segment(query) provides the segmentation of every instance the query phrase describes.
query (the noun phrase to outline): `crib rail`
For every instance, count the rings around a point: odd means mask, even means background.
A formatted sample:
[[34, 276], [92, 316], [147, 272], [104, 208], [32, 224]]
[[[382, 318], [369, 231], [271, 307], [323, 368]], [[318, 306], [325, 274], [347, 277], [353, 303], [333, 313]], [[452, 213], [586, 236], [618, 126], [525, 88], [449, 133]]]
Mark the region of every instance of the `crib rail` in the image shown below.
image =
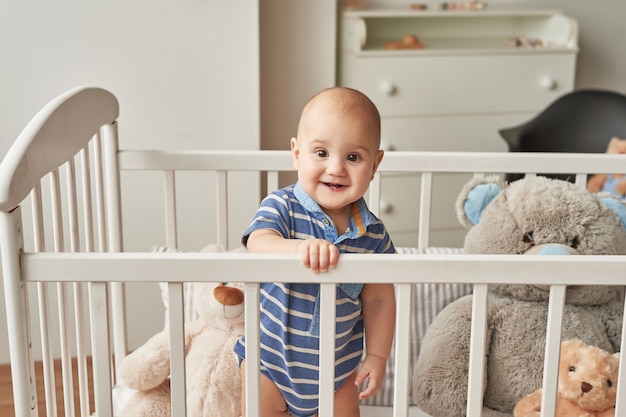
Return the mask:
[[[546, 349], [558, 349], [560, 345], [560, 316], [563, 310], [565, 285], [586, 282], [601, 267], [603, 274], [594, 278], [594, 285], [626, 285], [626, 277], [623, 273], [626, 256], [585, 256], [571, 257], [495, 255], [402, 255], [399, 260], [397, 255], [351, 255], [343, 258], [336, 270], [320, 276], [299, 267], [299, 260], [293, 255], [241, 254], [193, 254], [169, 253], [161, 255], [132, 253], [107, 254], [99, 253], [37, 253], [23, 255], [23, 273], [34, 282], [110, 282], [112, 278], [126, 282], [143, 282], [146, 276], [169, 276], [172, 283], [187, 281], [203, 281], [208, 271], [228, 281], [240, 281], [250, 283], [246, 294], [248, 298], [246, 309], [253, 314], [247, 323], [258, 323], [257, 283], [269, 280], [289, 282], [322, 282], [322, 309], [327, 308], [323, 322], [334, 322], [329, 319], [334, 313], [334, 286], [336, 282], [361, 282], [372, 283], [389, 282], [388, 272], [392, 263], [395, 270], [409, 271], [390, 279], [400, 284], [423, 283], [431, 282], [435, 276], [438, 282], [471, 283], [484, 290], [474, 290], [474, 319], [478, 323], [486, 321], [487, 284], [503, 282], [504, 275], [507, 283], [552, 285], [549, 321], [557, 324], [548, 334]], [[474, 328], [470, 372], [474, 389], [468, 396], [468, 415], [480, 415], [482, 406], [482, 342], [485, 338], [484, 325]], [[547, 372], [543, 387], [556, 389], [556, 361], [545, 364], [553, 372]], [[322, 356], [332, 369], [334, 346], [331, 342], [330, 346], [322, 345]], [[321, 415], [332, 415], [332, 391], [327, 394], [331, 400], [323, 401]], [[408, 402], [394, 406], [394, 415], [408, 415]], [[329, 326], [321, 329], [321, 339], [333, 340], [333, 328]], [[411, 308], [410, 300], [398, 299], [398, 311], [407, 311]], [[333, 373], [321, 376], [321, 387], [332, 386]], [[258, 326], [246, 330], [251, 342], [258, 338]], [[251, 372], [258, 374], [258, 363], [250, 360]], [[253, 385], [250, 390], [253, 399], [259, 397]], [[397, 387], [407, 387], [408, 381], [398, 381]], [[406, 320], [400, 315], [398, 327], [403, 326]], [[406, 378], [406, 373], [398, 372], [399, 378]], [[624, 384], [620, 384], [620, 394], [624, 394]], [[620, 381], [626, 376], [620, 368]], [[549, 399], [545, 407], [549, 411], [551, 403]], [[440, 275], [443, 268], [447, 271], [445, 276]], [[396, 365], [402, 367], [404, 362], [400, 360]], [[258, 271], [272, 271], [264, 275]], [[618, 402], [617, 414], [622, 405]], [[250, 411], [258, 404], [253, 402]], [[142, 271], [142, 276], [138, 276], [136, 271]], [[178, 360], [183, 360], [182, 353]]]
[[[39, 408], [34, 380], [33, 347], [40, 347], [44, 368], [46, 415], [57, 416], [53, 358], [61, 357], [64, 415], [109, 417], [114, 415], [112, 393], [119, 361], [127, 352], [124, 284], [168, 282], [172, 383], [172, 416], [186, 416], [183, 331], [184, 283], [212, 280], [246, 282], [246, 335], [249, 347], [247, 367], [248, 375], [258, 375], [258, 283], [266, 281], [308, 281], [321, 283], [321, 328], [320, 417], [333, 415], [334, 288], [337, 283], [361, 282], [366, 283], [392, 282], [398, 286], [394, 417], [409, 415], [409, 337], [412, 287], [416, 283], [468, 283], [474, 285], [472, 341], [467, 416], [481, 415], [483, 385], [482, 364], [485, 357], [487, 286], [492, 283], [551, 284], [544, 386], [549, 393], [544, 400], [544, 415], [554, 415], [557, 362], [548, 360], [557, 356], [566, 285], [592, 282], [598, 285], [626, 286], [626, 256], [563, 257], [553, 256], [433, 255], [351, 255], [342, 257], [337, 269], [317, 276], [300, 267], [296, 255], [127, 252], [125, 242], [132, 235], [135, 219], [125, 217], [124, 202], [138, 190], [125, 187], [128, 173], [156, 173], [162, 193], [164, 244], [178, 248], [185, 233], [182, 226], [181, 182], [186, 172], [210, 173], [213, 185], [195, 184], [194, 190], [208, 189], [215, 205], [210, 237], [204, 240], [234, 247], [228, 238], [234, 208], [230, 201], [242, 188], [232, 178], [240, 173], [259, 174], [246, 183], [245, 192], [260, 196], [279, 185], [281, 173], [293, 170], [289, 151], [119, 151], [117, 143], [117, 100], [101, 90], [79, 89], [62, 96], [39, 113], [0, 165], [0, 246], [8, 323], [16, 416], [38, 416]], [[588, 173], [623, 172], [624, 155], [578, 154], [387, 152], [368, 194], [371, 210], [380, 213], [384, 176], [405, 172], [418, 177], [421, 196], [419, 206], [419, 234], [416, 247], [429, 247], [434, 179], [439, 174], [461, 173], [478, 176], [507, 173], [572, 173], [582, 187]], [[251, 417], [259, 413], [258, 378], [247, 378], [247, 408]], [[620, 382], [616, 414], [625, 413], [626, 384]], [[84, 364], [90, 352], [94, 362], [93, 380], [88, 377]], [[71, 356], [78, 355], [79, 379], [73, 382]], [[73, 385], [79, 385], [78, 411], [74, 408]], [[620, 381], [626, 381], [624, 367], [620, 367]], [[148, 233], [154, 225], [148, 224], [140, 231]], [[626, 332], [622, 330], [622, 352]], [[400, 271], [390, 277], [389, 270]]]

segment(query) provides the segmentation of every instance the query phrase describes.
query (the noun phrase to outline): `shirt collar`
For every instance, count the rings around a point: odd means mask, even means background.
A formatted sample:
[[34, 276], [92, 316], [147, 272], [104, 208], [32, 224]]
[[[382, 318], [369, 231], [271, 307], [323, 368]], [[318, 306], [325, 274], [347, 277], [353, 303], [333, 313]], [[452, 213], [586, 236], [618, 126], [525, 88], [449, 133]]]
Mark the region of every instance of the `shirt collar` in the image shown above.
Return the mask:
[[[362, 196], [357, 202], [353, 204], [351, 213], [349, 226], [350, 230], [346, 233], [342, 233], [347, 238], [355, 238], [363, 235], [368, 227], [376, 222], [377, 220], [368, 208], [364, 198]], [[327, 218], [329, 217], [321, 208], [318, 203], [303, 190], [299, 182], [297, 182], [294, 187], [294, 195], [305, 209], [312, 213], [316, 213], [320, 216]]]

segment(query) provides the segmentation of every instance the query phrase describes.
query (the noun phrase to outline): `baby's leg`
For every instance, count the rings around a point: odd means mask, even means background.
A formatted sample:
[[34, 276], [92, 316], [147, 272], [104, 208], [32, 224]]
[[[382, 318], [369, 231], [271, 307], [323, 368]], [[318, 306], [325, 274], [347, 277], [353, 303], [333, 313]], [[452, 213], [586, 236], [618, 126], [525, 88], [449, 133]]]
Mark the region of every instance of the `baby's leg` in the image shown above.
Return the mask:
[[[260, 381], [261, 417], [288, 417], [289, 415], [284, 398], [277, 387], [269, 378], [262, 374], [260, 376]], [[246, 394], [246, 389], [245, 385], [246, 381], [245, 366], [245, 360], [241, 362], [240, 367], [242, 395], [241, 402], [242, 416], [247, 417], [245, 400]]]
[[335, 393], [334, 404], [334, 416], [351, 417], [360, 417], [359, 401], [358, 396], [359, 394], [358, 387], [355, 383], [357, 373], [355, 370], [351, 375], [341, 386]]

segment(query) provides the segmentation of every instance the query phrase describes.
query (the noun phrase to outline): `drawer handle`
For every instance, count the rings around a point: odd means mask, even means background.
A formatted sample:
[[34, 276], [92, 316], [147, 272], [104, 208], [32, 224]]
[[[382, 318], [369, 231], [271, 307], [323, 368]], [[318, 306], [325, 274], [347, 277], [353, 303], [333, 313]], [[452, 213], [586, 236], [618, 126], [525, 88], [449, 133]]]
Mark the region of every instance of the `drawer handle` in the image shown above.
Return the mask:
[[543, 77], [540, 82], [541, 85], [544, 89], [549, 90], [553, 90], [556, 88], [557, 84], [556, 80], [550, 77]]
[[387, 201], [383, 199], [381, 199], [379, 203], [380, 212], [383, 213], [388, 214], [392, 212], [393, 210], [393, 206]]
[[391, 81], [385, 80], [380, 83], [379, 87], [382, 92], [388, 95], [393, 95], [396, 91], [396, 87]]

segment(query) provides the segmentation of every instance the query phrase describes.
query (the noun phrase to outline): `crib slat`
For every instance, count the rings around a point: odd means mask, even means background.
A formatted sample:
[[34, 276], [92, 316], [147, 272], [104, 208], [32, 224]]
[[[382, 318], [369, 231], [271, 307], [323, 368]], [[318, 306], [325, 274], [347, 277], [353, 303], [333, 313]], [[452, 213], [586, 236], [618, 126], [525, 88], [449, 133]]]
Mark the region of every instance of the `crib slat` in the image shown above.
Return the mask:
[[59, 283], [57, 286], [57, 301], [59, 313], [59, 337], [61, 344], [61, 358], [62, 380], [65, 415], [71, 417], [74, 415], [74, 402], [73, 379], [71, 355], [68, 337], [69, 337], [69, 328], [67, 306], [67, 283]]
[[[66, 417], [73, 417], [74, 413], [74, 390], [69, 388], [73, 386], [73, 380], [71, 354], [69, 344], [67, 290], [67, 284], [59, 282], [57, 285], [57, 302], [59, 326], [59, 336], [61, 351], [61, 360], [64, 410]], [[59, 169], [50, 172], [50, 184], [52, 219], [52, 226], [54, 246], [55, 252], [64, 252], [65, 241], [64, 240], [62, 207], [60, 182], [59, 175]]]
[[102, 126], [102, 150], [103, 166], [105, 174], [105, 189], [106, 201], [105, 199], [107, 219], [106, 220], [109, 244], [108, 249], [109, 252], [120, 252], [123, 250], [122, 243], [122, 229], [121, 212], [120, 189], [120, 181], [117, 157], [118, 141], [118, 134], [117, 123]]
[[48, 317], [50, 316], [48, 298], [47, 283], [37, 283], [38, 303], [40, 326], [40, 331], [42, 355], [42, 369], [44, 381], [44, 392], [46, 407], [47, 410], [51, 410], [51, 415], [56, 417], [56, 394], [54, 372], [54, 364], [50, 342]]
[[185, 350], [184, 311], [184, 304], [183, 283], [168, 283], [168, 306], [170, 338], [170, 359], [172, 411], [172, 417], [184, 417], [187, 411], [186, 406]]
[[105, 252], [107, 247], [106, 220], [105, 217], [106, 213], [105, 206], [105, 192], [102, 154], [101, 135], [99, 131], [93, 138], [94, 183], [95, 187], [94, 198], [95, 196], [95, 202], [96, 218], [98, 241], [98, 251]]
[[558, 372], [561, 342], [561, 333], [566, 292], [566, 285], [555, 285], [550, 287], [550, 295], [548, 307], [548, 314], [546, 330], [546, 339], [543, 380], [542, 403], [541, 407], [542, 411], [542, 416], [553, 416], [556, 409], [556, 396], [558, 380]]
[[226, 249], [228, 246], [228, 195], [227, 191], [228, 185], [228, 180], [227, 171], [220, 170], [216, 172], [217, 176], [217, 180], [216, 184], [217, 190], [216, 196], [217, 230], [217, 243], [223, 245]]
[[77, 368], [79, 388], [80, 408], [80, 416], [89, 416], [89, 393], [87, 367], [87, 358], [86, 335], [84, 319], [83, 283], [73, 283], [74, 301], [74, 313], [76, 330], [77, 354]]
[[[89, 395], [88, 386], [86, 349], [85, 344], [85, 331], [82, 283], [73, 283], [72, 286], [74, 297], [74, 311], [77, 365], [77, 372], [79, 391], [79, 398], [80, 416], [89, 416]], [[66, 185], [70, 247], [70, 251], [75, 253], [80, 251], [80, 240], [78, 224], [78, 207], [76, 189], [76, 168], [74, 158], [66, 163]]]
[[165, 223], [166, 243], [168, 247], [174, 248], [178, 247], [177, 227], [176, 206], [176, 195], [175, 176], [175, 172], [171, 170], [166, 170], [164, 173], [164, 193]]
[[278, 171], [268, 171], [267, 174], [267, 189], [270, 190], [275, 190], [279, 188], [279, 175]]
[[260, 337], [258, 324], [260, 320], [259, 307], [260, 309], [259, 284], [253, 283], [246, 283], [244, 289], [245, 310], [244, 314], [246, 346], [246, 352], [245, 371], [246, 375], [245, 384], [245, 408], [248, 416], [260, 416], [260, 393], [259, 389], [260, 379]]
[[474, 285], [473, 292], [472, 310], [470, 355], [469, 360], [469, 371], [467, 401], [467, 416], [482, 416], [484, 372], [484, 364], [486, 339], [488, 295], [488, 287], [485, 283], [478, 285]]
[[431, 172], [423, 172], [421, 180], [421, 188], [419, 214], [418, 248], [425, 248], [429, 246], [430, 234], [432, 191], [432, 183], [433, 177]]
[[395, 367], [393, 411], [393, 417], [406, 417], [408, 414], [409, 394], [410, 366], [406, 365], [410, 363], [411, 325], [411, 319], [412, 315], [405, 313], [412, 311], [412, 298], [413, 284], [398, 284], [396, 290], [397, 297], [396, 314], [395, 347]]
[[110, 330], [108, 314], [108, 287], [107, 283], [92, 283], [90, 286], [90, 305], [92, 306], [93, 336], [94, 341], [92, 346], [94, 385], [94, 398], [96, 413], [97, 417], [113, 417], [112, 394], [112, 376], [110, 362], [111, 354], [109, 334]]
[[587, 179], [587, 174], [581, 173], [583, 174], [577, 174], [575, 178], [575, 183], [580, 186], [584, 188], [586, 187]]
[[320, 349], [319, 362], [320, 366], [319, 373], [319, 417], [329, 417], [333, 416], [334, 409], [335, 351], [335, 338], [336, 314], [335, 310], [336, 284], [325, 282], [320, 284], [320, 334], [319, 351]]
[[[44, 393], [46, 410], [50, 410], [53, 417], [56, 417], [56, 394], [54, 372], [54, 363], [52, 353], [51, 342], [49, 334], [49, 318], [50, 316], [48, 298], [48, 283], [37, 282], [37, 286], [40, 327], [40, 331], [42, 355], [42, 369], [44, 380]], [[35, 252], [41, 252], [45, 250], [44, 227], [42, 208], [42, 196], [40, 183], [37, 183], [31, 192], [31, 201], [33, 225], [33, 243]]]
[[[107, 235], [108, 243], [107, 252], [123, 252], [122, 235], [121, 202], [119, 170], [117, 156], [118, 142], [118, 131], [117, 122], [105, 125], [101, 128], [102, 134], [101, 139], [103, 165], [105, 176], [105, 195]], [[124, 287], [123, 282], [111, 282], [111, 289], [112, 317], [115, 337], [113, 338], [115, 367], [116, 375], [122, 360], [127, 354], [126, 325], [126, 313]]]
[[93, 216], [92, 194], [91, 181], [91, 167], [89, 157], [89, 147], [87, 146], [80, 152], [80, 159], [82, 168], [81, 173], [83, 218], [85, 252], [94, 252], [94, 239]]
[[69, 243], [71, 252], [79, 252], [80, 250], [79, 242], [78, 219], [78, 213], [76, 189], [76, 177], [74, 160], [70, 160], [65, 166], [66, 188], [66, 197], [68, 214], [67, 215], [67, 220], [69, 227]]

